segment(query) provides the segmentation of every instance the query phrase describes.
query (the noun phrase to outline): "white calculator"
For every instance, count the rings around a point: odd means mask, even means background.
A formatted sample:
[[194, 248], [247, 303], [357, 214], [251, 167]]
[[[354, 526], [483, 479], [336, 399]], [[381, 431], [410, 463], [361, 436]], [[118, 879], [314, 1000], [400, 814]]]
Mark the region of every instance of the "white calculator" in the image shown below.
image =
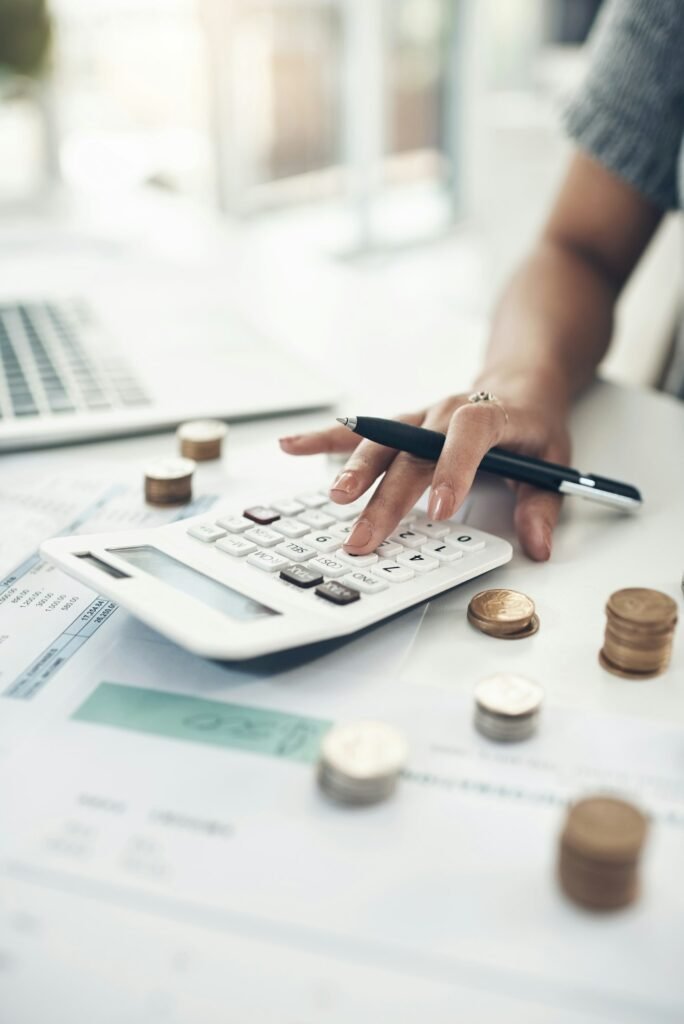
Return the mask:
[[509, 561], [513, 550], [507, 541], [453, 521], [433, 522], [419, 512], [410, 516], [371, 554], [353, 557], [342, 548], [363, 505], [336, 505], [322, 492], [313, 492], [228, 514], [199, 516], [160, 527], [132, 531], [51, 539], [43, 544], [40, 552], [48, 560], [115, 602], [173, 641], [198, 655], [218, 659], [245, 659], [289, 648], [350, 634]]

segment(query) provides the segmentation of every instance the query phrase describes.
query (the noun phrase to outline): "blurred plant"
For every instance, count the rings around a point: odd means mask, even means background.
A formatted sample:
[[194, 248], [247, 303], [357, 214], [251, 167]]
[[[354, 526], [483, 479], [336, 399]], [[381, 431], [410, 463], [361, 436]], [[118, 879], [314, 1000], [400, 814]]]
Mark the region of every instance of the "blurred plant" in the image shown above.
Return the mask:
[[50, 48], [51, 34], [51, 24], [47, 6], [47, 0], [0, 0], [0, 70], [31, 77], [38, 77], [45, 68]]

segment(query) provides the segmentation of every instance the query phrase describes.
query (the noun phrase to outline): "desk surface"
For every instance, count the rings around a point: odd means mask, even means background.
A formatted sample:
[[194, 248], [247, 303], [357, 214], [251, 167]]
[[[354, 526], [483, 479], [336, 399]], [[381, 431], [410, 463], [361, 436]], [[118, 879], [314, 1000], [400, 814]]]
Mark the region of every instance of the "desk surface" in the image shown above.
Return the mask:
[[[684, 719], [684, 629], [679, 628], [671, 670], [662, 678], [635, 684], [608, 676], [597, 664], [606, 598], [612, 590], [629, 585], [655, 586], [679, 600], [684, 557], [684, 407], [664, 397], [597, 384], [581, 403], [573, 421], [576, 466], [636, 482], [646, 497], [642, 515], [622, 518], [580, 501], [566, 501], [551, 564], [533, 565], [520, 554], [486, 581], [522, 589], [535, 599], [542, 623], [537, 637], [511, 646], [472, 632], [463, 615], [478, 580], [344, 644], [263, 665], [223, 668], [178, 652], [126, 618], [115, 623], [96, 651], [55, 678], [35, 706], [44, 719], [37, 735], [10, 755], [20, 790], [0, 786], [0, 812], [14, 835], [0, 842], [4, 877], [0, 937], [14, 963], [5, 1001], [17, 1023], [43, 1020], [57, 998], [71, 1021], [236, 1020], [295, 1022], [388, 1020], [578, 1022], [682, 1020], [684, 997], [675, 939], [684, 917], [680, 870], [684, 846], [682, 723]], [[407, 776], [389, 805], [356, 813], [331, 808], [316, 794], [310, 767], [77, 722], [68, 718], [102, 680], [144, 688], [153, 678], [155, 690], [327, 720], [372, 715], [398, 723], [409, 735], [413, 753]], [[596, 786], [635, 793], [655, 816], [643, 895], [636, 907], [606, 919], [582, 913], [562, 900], [552, 878], [555, 842], [566, 799]], [[517, 670], [540, 680], [548, 693], [539, 738], [506, 752], [474, 735], [469, 719], [473, 682], [496, 670]], [[327, 420], [314, 416], [238, 426], [231, 431], [224, 479], [241, 497], [271, 480], [300, 482], [332, 472], [322, 459], [294, 465], [278, 452], [275, 436]], [[25, 473], [83, 474], [84, 465], [113, 476], [170, 447], [170, 438], [157, 436], [3, 458], [3, 488]], [[510, 494], [499, 481], [479, 482], [467, 520], [513, 539]]]

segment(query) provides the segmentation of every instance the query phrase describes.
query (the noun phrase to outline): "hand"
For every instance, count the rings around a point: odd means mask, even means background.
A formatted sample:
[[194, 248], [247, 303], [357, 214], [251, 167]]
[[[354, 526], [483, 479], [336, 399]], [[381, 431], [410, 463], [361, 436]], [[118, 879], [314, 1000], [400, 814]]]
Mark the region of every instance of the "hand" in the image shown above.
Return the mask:
[[[505, 397], [498, 388], [501, 403], [469, 403], [465, 393], [450, 397], [424, 411], [399, 417], [403, 421], [446, 433], [446, 441], [441, 456], [436, 464], [358, 437], [345, 427], [337, 426], [325, 431], [280, 438], [282, 450], [295, 455], [351, 451], [351, 457], [331, 485], [330, 500], [343, 504], [356, 500], [384, 473], [384, 478], [375, 491], [344, 546], [353, 555], [372, 552], [397, 526], [430, 484], [428, 514], [432, 520], [448, 519], [457, 511], [469, 491], [481, 459], [494, 445], [559, 463], [569, 464], [570, 446], [564, 418], [564, 404], [547, 399], [532, 402], [522, 397]], [[533, 559], [543, 561], [550, 557], [552, 532], [558, 517], [561, 499], [557, 494], [522, 484], [513, 484], [516, 492], [515, 527], [524, 550]]]

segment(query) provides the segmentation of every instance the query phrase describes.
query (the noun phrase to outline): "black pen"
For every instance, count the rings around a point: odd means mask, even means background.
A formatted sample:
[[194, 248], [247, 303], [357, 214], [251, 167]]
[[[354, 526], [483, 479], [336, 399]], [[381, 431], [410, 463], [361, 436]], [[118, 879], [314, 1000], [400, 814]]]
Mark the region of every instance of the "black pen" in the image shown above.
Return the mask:
[[[494, 447], [485, 454], [480, 464], [480, 469], [514, 480], [531, 484], [543, 489], [581, 497], [627, 511], [634, 511], [642, 505], [641, 493], [634, 486], [592, 474], [584, 474], [575, 469]], [[337, 418], [340, 423], [359, 435], [382, 445], [406, 452], [427, 460], [436, 461], [441, 454], [445, 441], [445, 435], [439, 432], [383, 418], [358, 416]]]

